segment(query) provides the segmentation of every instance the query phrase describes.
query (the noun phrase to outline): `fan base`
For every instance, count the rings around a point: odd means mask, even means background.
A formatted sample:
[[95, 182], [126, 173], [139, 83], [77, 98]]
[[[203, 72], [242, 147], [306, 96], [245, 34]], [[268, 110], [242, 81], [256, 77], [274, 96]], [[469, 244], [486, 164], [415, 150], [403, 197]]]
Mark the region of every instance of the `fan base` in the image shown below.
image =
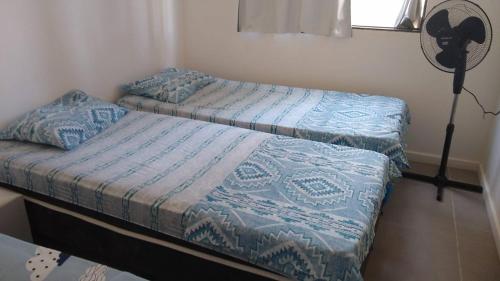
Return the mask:
[[445, 176], [441, 176], [439, 175], [434, 177], [430, 176], [422, 175], [409, 172], [403, 172], [403, 176], [406, 178], [424, 182], [430, 183], [434, 185], [438, 188], [437, 196], [437, 200], [441, 202], [443, 199], [443, 194], [444, 188], [449, 187], [469, 191], [469, 192], [482, 193], [483, 191], [483, 187], [479, 185], [470, 184], [456, 181], [450, 180]]

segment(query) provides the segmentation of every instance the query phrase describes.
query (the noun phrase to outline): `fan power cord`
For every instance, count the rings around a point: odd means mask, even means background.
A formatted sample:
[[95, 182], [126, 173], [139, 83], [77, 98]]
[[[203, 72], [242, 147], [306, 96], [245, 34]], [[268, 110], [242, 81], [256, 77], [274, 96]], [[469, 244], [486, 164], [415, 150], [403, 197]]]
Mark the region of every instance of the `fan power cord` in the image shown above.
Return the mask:
[[478, 105], [479, 105], [483, 112], [483, 116], [490, 115], [496, 117], [500, 115], [500, 111], [495, 112], [489, 111], [487, 111], [483, 105], [480, 102], [476, 95], [471, 91], [464, 87], [462, 88], [471, 95], [472, 95]]

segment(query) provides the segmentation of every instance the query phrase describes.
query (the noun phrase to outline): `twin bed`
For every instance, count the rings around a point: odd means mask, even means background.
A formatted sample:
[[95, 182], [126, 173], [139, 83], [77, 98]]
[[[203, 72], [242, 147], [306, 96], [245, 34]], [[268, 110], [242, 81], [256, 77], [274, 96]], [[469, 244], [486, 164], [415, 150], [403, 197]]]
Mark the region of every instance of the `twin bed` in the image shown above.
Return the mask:
[[[136, 96], [128, 96], [118, 101], [121, 106], [188, 118], [132, 111], [115, 124], [74, 150], [66, 151], [42, 145], [13, 141], [0, 141], [0, 182], [32, 197], [39, 197], [56, 205], [69, 207], [99, 220], [119, 222], [120, 227], [146, 233], [149, 237], [158, 234], [167, 240], [174, 239], [174, 244], [183, 244], [193, 256], [209, 255], [207, 259], [270, 279], [362, 281], [362, 267], [373, 243], [376, 224], [391, 177], [398, 174], [398, 169], [407, 166], [403, 138], [409, 119], [406, 104], [398, 99], [291, 88], [223, 80], [219, 79], [183, 103], [176, 106]], [[170, 262], [165, 262], [165, 269], [174, 265]], [[159, 275], [148, 275], [153, 279], [160, 279]], [[31, 224], [39, 226], [41, 219]], [[207, 120], [211, 123], [187, 119]], [[53, 237], [47, 240], [58, 243]]]
[[408, 107], [405, 102], [397, 98], [319, 90], [315, 90], [228, 80], [215, 78], [215, 82], [199, 90], [188, 99], [180, 103], [165, 102], [142, 96], [128, 94], [118, 101], [119, 105], [130, 109], [200, 120], [298, 138], [347, 146], [374, 151], [387, 155], [394, 163], [393, 176], [400, 176], [399, 170], [407, 169], [409, 165], [405, 151], [405, 136], [410, 120]]
[[235, 257], [290, 278], [301, 280], [361, 280], [360, 268], [372, 244], [375, 225], [389, 179], [389, 159], [383, 155], [373, 152], [279, 136], [210, 123], [147, 113], [131, 112], [103, 133], [83, 144], [77, 149], [69, 152], [41, 145], [6, 141], [0, 142], [0, 160], [3, 164], [0, 174], [1, 182], [92, 210]]

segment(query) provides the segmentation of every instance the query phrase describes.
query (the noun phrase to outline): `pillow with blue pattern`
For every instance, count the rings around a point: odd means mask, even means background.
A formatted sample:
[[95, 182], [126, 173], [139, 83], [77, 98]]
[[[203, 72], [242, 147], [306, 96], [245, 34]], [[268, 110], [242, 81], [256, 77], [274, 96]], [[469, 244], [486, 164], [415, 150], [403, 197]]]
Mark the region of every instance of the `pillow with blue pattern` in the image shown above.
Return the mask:
[[123, 87], [124, 91], [130, 94], [142, 96], [165, 102], [175, 103], [176, 104], [181, 103], [196, 93], [197, 91], [216, 81], [212, 76], [197, 71], [189, 70], [185, 70], [174, 68], [168, 68], [160, 73], [129, 84]]
[[98, 134], [119, 120], [128, 113], [127, 109], [118, 106], [87, 95], [83, 92], [78, 90], [74, 90], [69, 92], [62, 97], [47, 105], [41, 107], [25, 115], [11, 124], [5, 129], [0, 131], [0, 140], [15, 140], [55, 146], [67, 150], [71, 150]]

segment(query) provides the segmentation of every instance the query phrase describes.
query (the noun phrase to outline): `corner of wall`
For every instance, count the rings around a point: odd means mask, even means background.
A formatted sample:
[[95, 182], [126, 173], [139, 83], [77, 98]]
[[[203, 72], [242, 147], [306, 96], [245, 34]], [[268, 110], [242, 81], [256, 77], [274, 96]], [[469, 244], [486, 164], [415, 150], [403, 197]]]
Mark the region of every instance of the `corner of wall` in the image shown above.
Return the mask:
[[[500, 189], [500, 184], [497, 179], [500, 179], [500, 120], [497, 118], [491, 125], [490, 133], [482, 162], [480, 165], [480, 177], [481, 183], [484, 188], [484, 197], [488, 214], [499, 257], [500, 255]], [[500, 108], [500, 95], [498, 98], [497, 104]]]
[[492, 196], [491, 187], [488, 182], [486, 174], [482, 164], [480, 166], [480, 182], [484, 189], [483, 195], [485, 202], [488, 216], [492, 230], [499, 257], [500, 257], [500, 219], [497, 214], [497, 210], [500, 210], [500, 206], [497, 205]]

